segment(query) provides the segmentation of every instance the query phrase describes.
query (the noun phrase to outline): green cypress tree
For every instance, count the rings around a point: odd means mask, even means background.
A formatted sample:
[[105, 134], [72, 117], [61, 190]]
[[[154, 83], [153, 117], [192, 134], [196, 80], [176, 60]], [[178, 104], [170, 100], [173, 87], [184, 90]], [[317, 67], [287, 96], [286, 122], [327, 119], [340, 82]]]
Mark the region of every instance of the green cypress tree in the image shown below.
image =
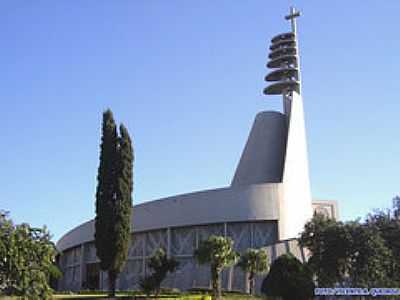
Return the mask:
[[115, 282], [118, 275], [122, 270], [126, 261], [128, 255], [131, 227], [132, 198], [133, 184], [133, 162], [134, 158], [131, 140], [128, 131], [122, 123], [120, 126], [120, 135], [118, 149], [118, 157], [116, 179], [117, 177], [116, 193], [116, 197], [114, 209], [115, 217], [113, 241], [115, 249], [115, 255], [113, 263], [108, 273], [109, 275], [110, 289], [113, 295], [115, 294]]
[[103, 113], [102, 138], [100, 156], [100, 162], [97, 178], [98, 182], [96, 194], [95, 242], [97, 256], [100, 260], [100, 268], [108, 273], [110, 295], [115, 296], [115, 283], [117, 278], [123, 267], [127, 257], [128, 251], [130, 232], [130, 222], [132, 206], [133, 174], [133, 152], [130, 139], [129, 134], [125, 127], [121, 124], [121, 138], [118, 137], [116, 125], [111, 111], [109, 109]]
[[96, 193], [96, 206], [95, 229], [95, 243], [97, 256], [100, 260], [100, 268], [105, 271], [109, 270], [112, 264], [113, 255], [112, 243], [109, 243], [113, 233], [112, 228], [112, 224], [114, 223], [113, 210], [113, 206], [115, 191], [115, 181], [116, 167], [115, 163], [117, 155], [117, 134], [116, 125], [111, 110], [107, 110], [103, 114], [102, 134], [100, 150], [100, 161], [97, 179], [98, 183]]

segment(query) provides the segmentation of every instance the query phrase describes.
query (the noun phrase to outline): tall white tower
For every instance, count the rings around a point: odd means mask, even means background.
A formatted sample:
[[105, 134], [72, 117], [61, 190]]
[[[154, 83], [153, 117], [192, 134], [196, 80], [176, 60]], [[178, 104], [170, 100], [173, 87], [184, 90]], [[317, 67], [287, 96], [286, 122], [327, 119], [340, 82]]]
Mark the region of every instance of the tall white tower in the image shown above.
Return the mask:
[[279, 239], [296, 238], [303, 229], [304, 225], [312, 216], [312, 201], [310, 189], [307, 148], [301, 90], [300, 69], [298, 43], [296, 29], [296, 18], [301, 14], [291, 7], [290, 14], [284, 18], [291, 21], [292, 31], [278, 35], [271, 40], [268, 68], [275, 69], [264, 78], [271, 84], [264, 89], [264, 95], [282, 95], [283, 101], [283, 112], [273, 111], [266, 111], [258, 113], [254, 123], [231, 184], [233, 187], [238, 186], [269, 183], [274, 184], [280, 192], [279, 199], [275, 199], [279, 206], [278, 233]]
[[274, 82], [263, 90], [265, 95], [274, 95], [281, 94], [283, 98], [284, 113], [287, 121], [287, 133], [285, 159], [284, 160], [282, 181], [283, 185], [283, 193], [280, 203], [279, 238], [284, 239], [296, 237], [302, 230], [305, 224], [312, 216], [312, 200], [310, 188], [307, 147], [304, 119], [303, 102], [301, 91], [301, 76], [296, 20], [301, 14], [292, 7], [289, 15], [284, 18], [291, 21], [291, 32], [280, 34], [275, 37], [271, 40], [272, 44], [270, 47], [269, 61], [267, 67], [276, 69], [265, 77], [265, 81]]

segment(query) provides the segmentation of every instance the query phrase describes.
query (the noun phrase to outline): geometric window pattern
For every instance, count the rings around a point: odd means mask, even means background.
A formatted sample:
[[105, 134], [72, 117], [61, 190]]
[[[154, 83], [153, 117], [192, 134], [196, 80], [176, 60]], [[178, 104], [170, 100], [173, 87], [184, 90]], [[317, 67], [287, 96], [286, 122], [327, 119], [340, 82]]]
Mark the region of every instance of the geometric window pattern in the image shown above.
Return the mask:
[[209, 225], [197, 226], [197, 230], [198, 238], [199, 241], [206, 240], [209, 236], [214, 235], [224, 235], [224, 224], [213, 224]]
[[241, 252], [245, 251], [246, 249], [251, 247], [251, 239], [252, 241], [251, 232], [251, 225], [253, 224], [247, 223], [237, 223], [229, 226], [228, 225], [227, 232], [227, 236], [231, 238], [231, 239], [235, 241], [234, 246], [235, 250]]
[[66, 252], [64, 252], [60, 259], [60, 268], [64, 275], [61, 280], [62, 285], [70, 287], [71, 290], [76, 290], [80, 288], [81, 274], [80, 275], [81, 251], [81, 247], [79, 246], [74, 248], [73, 248]]
[[267, 222], [260, 222], [258, 223], [254, 223], [250, 225], [253, 227], [252, 233], [253, 232], [253, 239], [252, 247], [255, 248], [260, 248], [271, 244], [271, 242], [274, 243], [277, 241], [277, 229], [269, 223]]
[[147, 256], [151, 256], [154, 252], [155, 250], [159, 248], [163, 248], [165, 250], [167, 246], [167, 230], [153, 230], [155, 231], [150, 231], [146, 233], [146, 241], [145, 239], [146, 248], [145, 246], [146, 251], [145, 255]]
[[145, 233], [138, 233], [133, 236], [133, 238], [131, 238], [131, 242], [129, 250], [128, 257], [131, 258], [142, 257], [143, 255], [143, 251], [145, 243], [146, 235]]
[[171, 255], [175, 256], [178, 255], [191, 255], [196, 247], [196, 234], [195, 229], [194, 231], [192, 227], [185, 227], [181, 228], [178, 228], [171, 230]]
[[[226, 223], [192, 226], [157, 230], [135, 233], [129, 248], [128, 259], [117, 283], [117, 288], [124, 289], [137, 289], [139, 280], [143, 276], [149, 273], [146, 264], [146, 259], [153, 254], [155, 250], [161, 247], [167, 251], [180, 262], [179, 269], [174, 273], [169, 275], [162, 285], [166, 287], [174, 287], [184, 290], [194, 287], [210, 287], [210, 274], [208, 266], [199, 266], [193, 258], [193, 253], [200, 241], [205, 239], [211, 235], [226, 235], [234, 240], [234, 246], [237, 251], [242, 252], [249, 248], [260, 248], [276, 243], [277, 237], [277, 223], [273, 221], [260, 221], [258, 222], [246, 222]], [[81, 290], [80, 261], [80, 246], [73, 249], [66, 250], [59, 260], [65, 276], [59, 282], [58, 290]], [[224, 271], [222, 275], [222, 288], [227, 289], [246, 291], [246, 285], [245, 274], [237, 267], [233, 267]], [[86, 243], [84, 247], [84, 261], [83, 272], [85, 272], [86, 263], [93, 263], [96, 259], [94, 243]], [[107, 288], [107, 274], [102, 271], [100, 288]]]

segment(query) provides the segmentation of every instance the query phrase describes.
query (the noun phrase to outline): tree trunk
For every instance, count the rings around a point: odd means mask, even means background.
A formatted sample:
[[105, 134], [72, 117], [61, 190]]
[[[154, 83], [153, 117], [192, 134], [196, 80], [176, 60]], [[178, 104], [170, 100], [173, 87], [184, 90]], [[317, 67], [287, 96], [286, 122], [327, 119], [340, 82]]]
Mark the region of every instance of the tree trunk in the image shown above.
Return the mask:
[[250, 273], [249, 276], [249, 293], [250, 295], [254, 295], [255, 283], [255, 277], [253, 273]]
[[211, 274], [212, 272], [212, 278], [213, 296], [213, 300], [220, 300], [221, 298], [221, 290], [220, 275], [220, 271], [216, 268], [214, 269], [213, 267]]
[[155, 298], [157, 298], [158, 300], [159, 293], [160, 295], [161, 287], [159, 284], [155, 290]]
[[116, 289], [116, 285], [117, 273], [114, 271], [110, 271], [112, 270], [108, 271], [109, 290], [109, 297], [115, 297], [116, 293], [115, 294]]

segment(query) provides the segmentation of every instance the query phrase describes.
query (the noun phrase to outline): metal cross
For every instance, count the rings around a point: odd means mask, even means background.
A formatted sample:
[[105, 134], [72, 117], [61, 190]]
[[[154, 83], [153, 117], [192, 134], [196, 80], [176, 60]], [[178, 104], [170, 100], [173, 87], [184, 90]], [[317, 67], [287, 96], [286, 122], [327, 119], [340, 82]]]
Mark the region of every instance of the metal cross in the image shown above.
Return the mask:
[[296, 34], [296, 18], [300, 16], [300, 11], [295, 11], [297, 10], [293, 7], [291, 7], [290, 10], [290, 14], [286, 16], [285, 17], [286, 20], [290, 20], [291, 22], [292, 32]]

